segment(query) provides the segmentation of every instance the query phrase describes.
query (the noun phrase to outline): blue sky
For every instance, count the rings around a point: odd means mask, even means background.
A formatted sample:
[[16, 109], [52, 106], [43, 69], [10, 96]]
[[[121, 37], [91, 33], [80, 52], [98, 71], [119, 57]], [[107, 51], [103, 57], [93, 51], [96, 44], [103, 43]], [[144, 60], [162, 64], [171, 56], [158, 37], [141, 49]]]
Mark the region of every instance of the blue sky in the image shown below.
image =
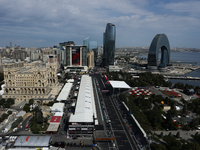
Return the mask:
[[200, 48], [200, 1], [176, 0], [114, 0], [0, 0], [0, 47], [4, 47], [10, 43], [22, 46], [23, 47], [47, 47], [60, 44], [60, 42], [73, 41], [78, 45], [83, 44], [83, 38], [90, 37], [92, 41], [97, 41], [99, 46], [101, 46], [103, 42], [103, 34], [107, 23], [112, 23], [116, 25], [116, 47], [123, 47], [125, 46], [130, 47], [146, 47], [150, 46], [152, 40], [156, 34], [165, 33], [168, 37], [171, 47], [179, 47]]

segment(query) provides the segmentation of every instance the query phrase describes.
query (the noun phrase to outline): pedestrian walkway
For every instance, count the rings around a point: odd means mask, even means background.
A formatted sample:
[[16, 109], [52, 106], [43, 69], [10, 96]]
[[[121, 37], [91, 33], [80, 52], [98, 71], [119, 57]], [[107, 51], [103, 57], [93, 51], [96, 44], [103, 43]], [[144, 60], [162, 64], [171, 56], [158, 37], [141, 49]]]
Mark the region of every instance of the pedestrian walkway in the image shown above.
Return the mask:
[[192, 139], [192, 137], [191, 136], [196, 134], [198, 131], [198, 134], [200, 134], [200, 130], [192, 131], [187, 131], [179, 130], [175, 131], [177, 130], [171, 130], [173, 131], [151, 131], [154, 133], [158, 135], [162, 134], [160, 133], [163, 132], [163, 136], [168, 135], [170, 134], [168, 133], [172, 132], [171, 133], [172, 136], [176, 136], [177, 132], [181, 133], [180, 134], [180, 137], [186, 140]]

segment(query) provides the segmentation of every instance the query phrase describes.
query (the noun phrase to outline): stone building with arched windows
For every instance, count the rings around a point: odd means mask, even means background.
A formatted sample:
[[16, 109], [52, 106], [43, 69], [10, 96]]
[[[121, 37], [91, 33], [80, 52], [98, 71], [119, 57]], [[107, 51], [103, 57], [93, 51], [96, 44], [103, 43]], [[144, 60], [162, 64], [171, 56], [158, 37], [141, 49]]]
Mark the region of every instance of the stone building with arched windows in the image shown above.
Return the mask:
[[15, 103], [18, 102], [25, 101], [29, 101], [29, 99], [51, 99], [52, 95], [52, 89], [58, 86], [57, 71], [57, 62], [52, 61], [54, 62], [42, 63], [41, 63], [37, 65], [31, 65], [24, 67], [21, 68], [17, 67], [4, 67], [4, 82], [5, 80], [4, 94], [1, 96], [4, 98], [13, 98], [15, 99]]

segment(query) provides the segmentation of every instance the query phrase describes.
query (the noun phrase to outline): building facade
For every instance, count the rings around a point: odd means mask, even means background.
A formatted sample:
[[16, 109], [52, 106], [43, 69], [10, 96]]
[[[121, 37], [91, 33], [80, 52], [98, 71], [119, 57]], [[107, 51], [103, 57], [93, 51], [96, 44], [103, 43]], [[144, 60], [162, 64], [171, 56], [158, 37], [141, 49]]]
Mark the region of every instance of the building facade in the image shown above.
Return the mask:
[[57, 63], [49, 61], [49, 63], [43, 64], [39, 64], [37, 67], [34, 63], [33, 67], [24, 67], [20, 68], [16, 67], [5, 67], [4, 70], [4, 79], [5, 83], [4, 94], [1, 96], [4, 98], [14, 98], [15, 102], [28, 101], [30, 100], [28, 99], [47, 99], [51, 96], [51, 92], [52, 88], [58, 85], [57, 72]]
[[94, 53], [94, 61], [96, 62], [97, 57], [98, 53], [98, 49], [97, 42], [95, 41], [90, 41], [89, 44], [89, 51], [93, 51]]
[[91, 37], [88, 37], [83, 40], [83, 45], [86, 46], [87, 46], [87, 53], [89, 50], [89, 43], [91, 39], [89, 38]]
[[71, 66], [71, 67], [75, 66], [79, 67], [77, 66], [87, 66], [87, 47], [85, 46], [68, 45], [67, 45], [65, 48], [65, 54], [64, 52], [65, 56], [65, 66]]
[[87, 54], [87, 55], [88, 68], [94, 68], [95, 67], [94, 62], [94, 51], [89, 51]]
[[114, 64], [115, 48], [116, 31], [116, 28], [114, 24], [110, 23], [108, 23], [106, 27], [105, 33], [103, 35], [103, 58], [102, 63], [103, 61], [103, 66], [115, 65]]
[[26, 58], [28, 56], [26, 51], [18, 50], [14, 50], [12, 53], [12, 57], [10, 58], [14, 59], [18, 59], [16, 60], [21, 59], [19, 60], [24, 61]]

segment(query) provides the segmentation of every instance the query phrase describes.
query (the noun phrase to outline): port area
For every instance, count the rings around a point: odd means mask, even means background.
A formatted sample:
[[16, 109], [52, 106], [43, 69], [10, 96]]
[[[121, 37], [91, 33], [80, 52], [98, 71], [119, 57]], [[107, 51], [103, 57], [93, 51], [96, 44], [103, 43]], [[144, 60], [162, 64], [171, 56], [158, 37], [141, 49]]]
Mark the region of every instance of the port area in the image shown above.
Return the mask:
[[[172, 64], [171, 66], [167, 66], [165, 70], [163, 71], [155, 70], [151, 70], [151, 71], [154, 74], [161, 74], [165, 76], [182, 76], [186, 75], [191, 72], [196, 70], [200, 69], [200, 66], [195, 64], [196, 65], [192, 64]], [[150, 70], [142, 68], [137, 68], [133, 70], [131, 68], [131, 73], [142, 73], [146, 72]]]
[[200, 66], [199, 65], [187, 64], [173, 64], [172, 66], [168, 67], [168, 68], [166, 72], [162, 72], [161, 74], [169, 76], [183, 76], [193, 71], [200, 69]]

